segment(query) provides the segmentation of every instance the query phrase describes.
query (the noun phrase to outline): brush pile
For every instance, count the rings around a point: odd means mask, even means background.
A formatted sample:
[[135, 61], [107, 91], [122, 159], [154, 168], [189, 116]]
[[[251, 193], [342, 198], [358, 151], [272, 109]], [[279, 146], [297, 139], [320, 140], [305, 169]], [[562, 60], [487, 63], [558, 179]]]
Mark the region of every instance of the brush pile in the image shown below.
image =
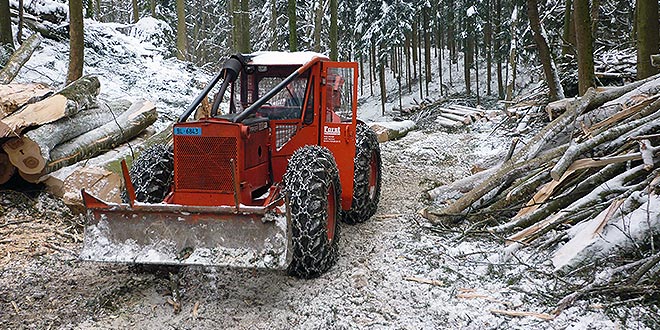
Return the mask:
[[532, 137], [521, 141], [514, 139], [510, 152], [493, 167], [447, 186], [439, 187], [428, 193], [436, 202], [421, 213], [433, 223], [445, 225], [467, 220], [504, 239], [505, 243], [501, 255], [507, 257], [522, 249], [552, 249], [551, 262], [557, 274], [567, 274], [585, 266], [608, 266], [609, 271], [580, 292], [593, 291], [595, 286], [608, 287], [617, 286], [622, 291], [647, 294], [659, 291], [660, 251], [656, 248], [660, 231], [660, 165], [656, 162], [660, 147], [660, 74], [628, 85], [598, 91], [591, 89], [582, 97], [563, 100], [553, 105], [559, 116]]

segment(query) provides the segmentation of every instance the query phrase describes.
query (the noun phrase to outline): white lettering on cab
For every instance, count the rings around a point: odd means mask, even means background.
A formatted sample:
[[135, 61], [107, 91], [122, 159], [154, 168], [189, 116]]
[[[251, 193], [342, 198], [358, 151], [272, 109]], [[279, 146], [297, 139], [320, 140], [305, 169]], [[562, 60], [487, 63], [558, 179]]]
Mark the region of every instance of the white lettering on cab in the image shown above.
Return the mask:
[[324, 135], [341, 135], [341, 127], [332, 127], [324, 126]]

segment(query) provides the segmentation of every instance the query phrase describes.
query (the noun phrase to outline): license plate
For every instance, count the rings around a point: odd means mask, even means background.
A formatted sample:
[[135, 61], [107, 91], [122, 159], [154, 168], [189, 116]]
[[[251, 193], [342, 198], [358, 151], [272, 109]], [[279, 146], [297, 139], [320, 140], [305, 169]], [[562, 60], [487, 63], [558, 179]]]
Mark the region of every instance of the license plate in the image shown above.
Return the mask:
[[202, 134], [202, 130], [201, 127], [175, 127], [174, 130], [174, 135], [199, 136], [203, 135]]

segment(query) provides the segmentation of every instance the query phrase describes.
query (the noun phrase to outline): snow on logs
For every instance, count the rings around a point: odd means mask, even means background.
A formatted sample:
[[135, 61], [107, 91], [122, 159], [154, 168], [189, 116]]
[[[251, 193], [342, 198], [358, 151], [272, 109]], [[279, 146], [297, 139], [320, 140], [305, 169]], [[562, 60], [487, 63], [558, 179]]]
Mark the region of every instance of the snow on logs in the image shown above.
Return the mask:
[[[78, 166], [77, 162], [86, 161], [100, 154], [110, 154], [123, 143], [135, 138], [156, 120], [157, 113], [154, 105], [147, 101], [139, 101], [132, 103], [124, 100], [108, 102], [97, 99], [100, 87], [98, 79], [93, 76], [85, 76], [54, 93], [49, 87], [39, 84], [18, 84], [0, 85], [0, 143], [2, 147], [0, 154], [0, 184], [7, 182], [16, 171], [28, 182], [38, 182], [47, 181], [51, 191], [65, 193], [62, 184], [66, 178], [60, 175], [59, 180], [49, 180], [49, 174], [65, 167], [71, 167], [70, 171], [61, 171], [71, 176], [74, 172], [84, 173], [76, 176], [89, 179], [78, 179], [74, 200], [79, 198], [81, 188], [106, 192], [104, 198], [118, 196], [117, 190], [122, 186], [119, 178], [111, 187], [95, 189], [93, 185], [106, 186], [106, 180], [98, 180], [110, 177], [111, 173], [107, 168], [90, 166]], [[48, 182], [57, 182], [60, 186], [52, 187]], [[102, 165], [110, 164], [109, 160]]]
[[[593, 89], [582, 97], [558, 101], [561, 114], [534, 136], [523, 143], [510, 158], [487, 170], [445, 187], [440, 196], [458, 196], [457, 200], [445, 201], [436, 199], [434, 205], [422, 210], [421, 214], [436, 224], [465, 220], [480, 221], [488, 218], [491, 225], [488, 230], [505, 238], [506, 247], [499, 255], [505, 259], [518, 249], [545, 248], [550, 247], [554, 249], [551, 260], [556, 270], [564, 274], [588, 263], [600, 264], [604, 261], [636, 249], [636, 255], [646, 256], [653, 251], [644, 252], [641, 248], [652, 246], [651, 240], [660, 233], [660, 165], [657, 158], [660, 153], [660, 74], [645, 80], [599, 92]], [[660, 267], [648, 267], [657, 276], [660, 272]], [[471, 190], [465, 191], [466, 182], [470, 182]]]

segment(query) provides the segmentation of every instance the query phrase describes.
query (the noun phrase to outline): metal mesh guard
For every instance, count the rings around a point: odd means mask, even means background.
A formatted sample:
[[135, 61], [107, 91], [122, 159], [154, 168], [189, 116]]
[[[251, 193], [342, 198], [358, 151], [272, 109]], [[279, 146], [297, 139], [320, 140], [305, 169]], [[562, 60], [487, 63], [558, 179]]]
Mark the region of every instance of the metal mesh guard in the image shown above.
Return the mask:
[[287, 124], [283, 125], [276, 125], [276, 147], [278, 151], [294, 136], [297, 130], [297, 125], [290, 125]]
[[225, 192], [233, 192], [233, 186], [230, 159], [237, 159], [237, 143], [236, 138], [230, 137], [209, 137], [179, 136], [177, 139], [175, 154], [176, 155], [175, 164], [177, 172], [177, 177], [175, 181], [176, 189], [179, 190], [187, 189], [216, 191]]

